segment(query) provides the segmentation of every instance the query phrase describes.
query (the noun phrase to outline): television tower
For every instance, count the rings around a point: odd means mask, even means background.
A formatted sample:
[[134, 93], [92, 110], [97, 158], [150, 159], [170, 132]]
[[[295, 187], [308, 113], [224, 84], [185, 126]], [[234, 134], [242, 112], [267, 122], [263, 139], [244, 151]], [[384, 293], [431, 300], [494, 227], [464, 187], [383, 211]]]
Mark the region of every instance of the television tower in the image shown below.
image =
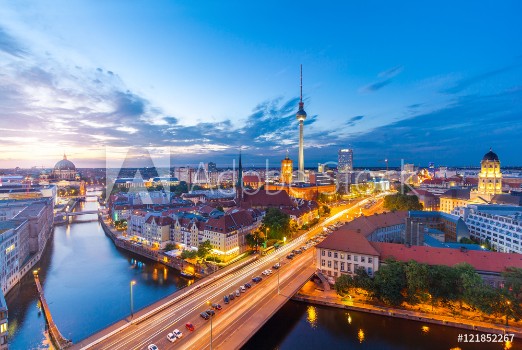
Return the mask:
[[299, 143], [298, 166], [298, 182], [305, 182], [304, 173], [304, 120], [306, 119], [307, 115], [304, 109], [304, 103], [302, 97], [302, 65], [301, 63], [300, 76], [300, 96], [299, 109], [296, 115], [296, 117], [299, 122]]

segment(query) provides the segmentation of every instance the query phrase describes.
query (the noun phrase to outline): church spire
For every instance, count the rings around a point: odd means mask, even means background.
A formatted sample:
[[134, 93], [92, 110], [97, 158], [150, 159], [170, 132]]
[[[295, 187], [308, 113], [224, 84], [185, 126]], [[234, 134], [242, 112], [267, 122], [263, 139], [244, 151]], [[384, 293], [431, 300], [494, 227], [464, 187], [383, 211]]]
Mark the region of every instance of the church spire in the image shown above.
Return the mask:
[[242, 201], [243, 197], [243, 175], [241, 151], [241, 149], [240, 148], [239, 156], [238, 175], [238, 180], [236, 186], [236, 198], [240, 201]]

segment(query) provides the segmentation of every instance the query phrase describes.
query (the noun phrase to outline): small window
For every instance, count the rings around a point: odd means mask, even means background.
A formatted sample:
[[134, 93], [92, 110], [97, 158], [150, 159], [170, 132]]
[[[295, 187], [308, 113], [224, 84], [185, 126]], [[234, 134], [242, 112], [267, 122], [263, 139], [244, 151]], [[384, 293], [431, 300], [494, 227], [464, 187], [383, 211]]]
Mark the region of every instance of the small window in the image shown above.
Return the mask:
[[361, 258], [361, 262], [365, 262], [365, 257], [362, 256]]
[[371, 257], [368, 258], [368, 263], [372, 263], [373, 262], [373, 258]]
[[321, 255], [324, 256], [325, 256], [325, 250], [321, 250]]
[[328, 257], [331, 257], [333, 255], [331, 253], [333, 252], [329, 251], [328, 253]]
[[355, 255], [354, 257], [354, 261], [357, 262], [358, 260], [358, 256]]
[[321, 260], [321, 266], [325, 266], [325, 260], [323, 260], [325, 259]]
[[328, 267], [331, 268], [331, 261], [328, 261]]
[[334, 254], [334, 258], [338, 258], [338, 254], [336, 251]]
[[351, 260], [351, 255], [347, 255], [347, 260], [351, 261], [349, 260]]

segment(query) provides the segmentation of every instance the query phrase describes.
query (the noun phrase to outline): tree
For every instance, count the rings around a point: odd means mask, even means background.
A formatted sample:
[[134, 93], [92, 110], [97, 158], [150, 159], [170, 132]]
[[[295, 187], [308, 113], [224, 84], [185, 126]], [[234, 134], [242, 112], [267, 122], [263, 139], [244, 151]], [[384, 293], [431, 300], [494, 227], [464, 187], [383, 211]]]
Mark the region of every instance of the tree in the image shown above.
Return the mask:
[[432, 304], [440, 302], [445, 303], [455, 301], [458, 296], [457, 286], [459, 277], [457, 273], [457, 270], [451, 267], [443, 265], [434, 265], [430, 267], [429, 280], [429, 292], [432, 297]]
[[423, 208], [422, 204], [419, 201], [417, 196], [397, 193], [392, 195], [385, 196], [383, 205], [385, 209], [390, 210], [406, 211], [415, 210], [422, 210]]
[[326, 216], [330, 215], [331, 211], [330, 207], [326, 205], [322, 205], [319, 210], [320, 216]]
[[343, 296], [347, 294], [348, 294], [350, 289], [355, 287], [355, 283], [353, 278], [349, 275], [341, 274], [341, 275], [336, 281], [334, 287], [338, 295]]
[[216, 210], [223, 212], [224, 212], [224, 208], [223, 207], [219, 205], [219, 206], [216, 207]]
[[407, 287], [407, 301], [413, 305], [425, 302], [429, 299], [429, 295], [428, 291], [429, 287], [429, 269], [428, 265], [424, 264], [420, 264], [412, 260], [404, 265], [404, 269], [406, 278]]
[[353, 278], [355, 288], [359, 288], [364, 290], [368, 292], [372, 297], [376, 295], [375, 284], [373, 279], [368, 275], [366, 271], [363, 267], [360, 267], [355, 270], [355, 274]]
[[182, 250], [181, 255], [181, 259], [192, 259], [196, 258], [197, 254], [197, 251], [193, 250]]
[[262, 240], [258, 233], [256, 232], [248, 234], [245, 237], [247, 245], [254, 249], [260, 246], [262, 242]]
[[165, 249], [165, 251], [170, 251], [175, 249], [175, 245], [171, 243], [167, 243], [169, 244], [166, 244]]
[[268, 208], [262, 221], [262, 225], [260, 231], [269, 233], [267, 238], [283, 239], [283, 237], [291, 233], [291, 229], [290, 224], [291, 220], [289, 215], [283, 212], [278, 208]]
[[519, 303], [522, 302], [522, 269], [514, 267], [508, 267], [505, 272], [502, 272], [502, 276], [505, 280], [505, 286]]
[[206, 240], [200, 244], [198, 248], [197, 255], [198, 257], [204, 259], [210, 253], [213, 248], [211, 242], [210, 244], [210, 240]]
[[478, 292], [484, 283], [481, 278], [475, 270], [470, 264], [464, 263], [460, 263], [453, 267], [458, 275], [457, 292], [457, 297], [460, 302], [464, 301], [469, 305], [473, 307], [481, 302], [479, 299], [483, 296]]
[[394, 306], [400, 306], [405, 299], [402, 291], [407, 287], [405, 271], [402, 263], [394, 260], [388, 259], [382, 267], [376, 272], [374, 282], [378, 297], [387, 304]]

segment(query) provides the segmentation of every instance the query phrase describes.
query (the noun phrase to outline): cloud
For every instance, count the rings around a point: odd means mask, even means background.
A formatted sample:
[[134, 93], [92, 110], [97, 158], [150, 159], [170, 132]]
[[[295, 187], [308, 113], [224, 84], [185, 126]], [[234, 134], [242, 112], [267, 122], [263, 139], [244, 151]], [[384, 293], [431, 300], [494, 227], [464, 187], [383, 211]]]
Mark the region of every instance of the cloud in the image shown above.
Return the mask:
[[394, 77], [398, 75], [403, 71], [403, 65], [399, 65], [394, 67], [387, 70], [383, 71], [378, 74], [378, 77], [381, 78], [379, 81], [369, 84], [360, 88], [358, 92], [373, 92], [379, 90], [388, 85], [392, 82]]
[[25, 56], [26, 52], [22, 46], [12, 37], [0, 26], [0, 50], [8, 54], [19, 58]]
[[345, 124], [347, 126], [355, 126], [356, 122], [361, 120], [365, 117], [361, 115], [358, 116], [355, 116], [349, 119]]
[[516, 63], [496, 69], [484, 72], [458, 81], [451, 87], [440, 90], [441, 93], [450, 94], [455, 94], [461, 92], [471, 86], [480, 82], [491, 78], [501, 74], [506, 73], [518, 68], [522, 65], [521, 63]]

